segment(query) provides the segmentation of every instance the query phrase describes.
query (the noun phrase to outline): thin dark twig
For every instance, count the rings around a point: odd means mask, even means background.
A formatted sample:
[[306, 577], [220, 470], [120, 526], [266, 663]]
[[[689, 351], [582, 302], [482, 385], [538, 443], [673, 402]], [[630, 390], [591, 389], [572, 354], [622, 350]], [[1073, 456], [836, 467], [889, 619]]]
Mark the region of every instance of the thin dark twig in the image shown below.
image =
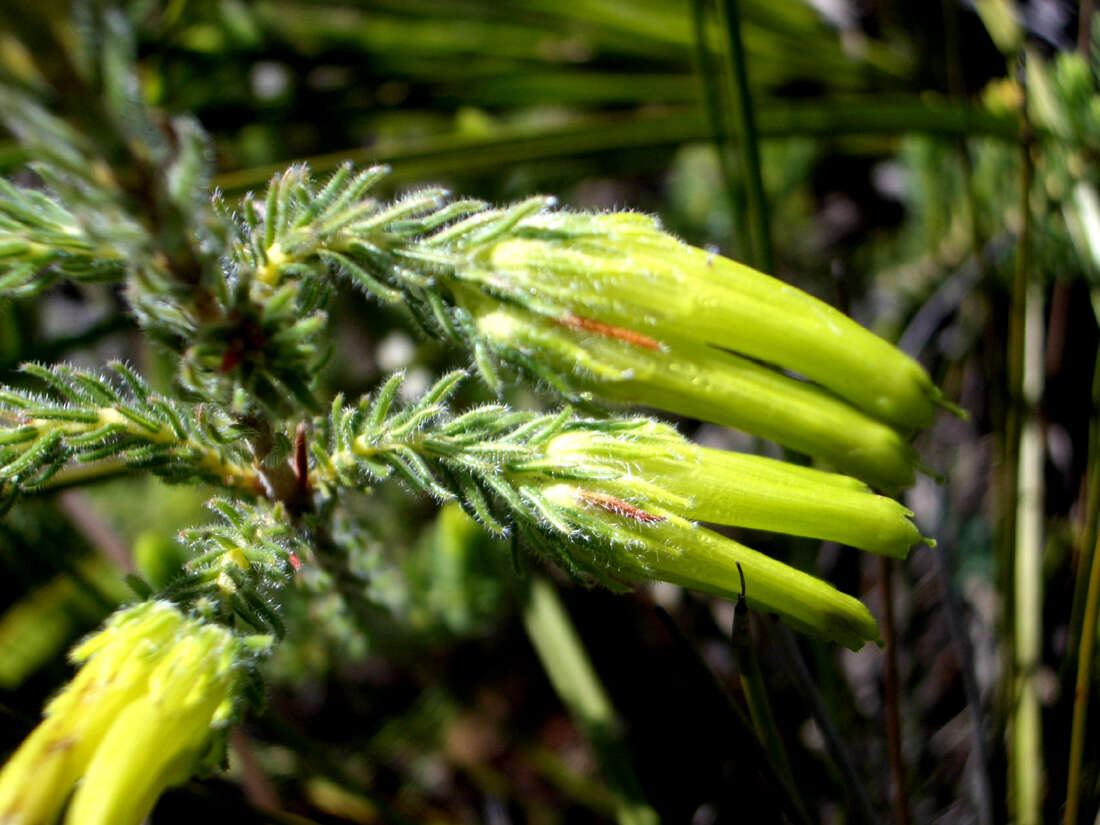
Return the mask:
[[1004, 480], [1014, 526], [1006, 544], [1009, 550], [1007, 576], [1012, 588], [1006, 599], [1012, 618], [1010, 631], [1012, 663], [1004, 689], [1013, 725], [1009, 755], [1016, 819], [1024, 825], [1040, 822], [1042, 802], [1042, 721], [1034, 675], [1041, 658], [1042, 634], [1041, 588], [1042, 442], [1037, 413], [1043, 385], [1042, 333], [1042, 288], [1032, 281], [1033, 247], [1030, 198], [1034, 172], [1033, 148], [1035, 144], [1027, 107], [1028, 90], [1025, 84], [1020, 106], [1020, 207], [1022, 215], [1011, 304], [1009, 361], [1010, 435], [1011, 475]]
[[[935, 545], [931, 550], [941, 585], [942, 602], [952, 642], [955, 647], [966, 701], [971, 721], [970, 730], [975, 764], [974, 768], [979, 825], [991, 825], [994, 821], [994, 801], [990, 768], [990, 757], [986, 737], [985, 715], [978, 689], [973, 657], [963, 623], [961, 606], [952, 576], [954, 567], [950, 551], [958, 534], [957, 522], [953, 518], [947, 520], [937, 532]], [[916, 359], [947, 318], [957, 311], [966, 295], [979, 283], [988, 267], [1003, 258], [1014, 242], [1006, 234], [992, 239], [976, 254], [967, 259], [956, 271], [946, 278], [912, 318], [899, 339], [898, 347]]]
[[253, 806], [266, 812], [275, 813], [281, 811], [281, 805], [274, 785], [261, 768], [256, 758], [253, 745], [247, 734], [239, 727], [230, 732], [230, 745], [238, 757], [241, 768], [241, 783], [246, 797]]
[[773, 714], [767, 688], [754, 648], [751, 627], [751, 614], [746, 601], [746, 581], [739, 561], [737, 567], [741, 585], [741, 594], [735, 606], [731, 636], [744, 698], [759, 740], [766, 750], [773, 765], [782, 778], [794, 805], [804, 812], [808, 809], [798, 790], [778, 725]]
[[981, 825], [992, 825], [994, 807], [988, 748], [985, 735], [984, 714], [978, 689], [973, 657], [961, 618], [962, 612], [952, 578], [953, 565], [948, 547], [951, 541], [942, 537], [948, 535], [954, 538], [958, 531], [944, 528], [931, 551], [940, 581], [944, 609], [951, 638], [956, 650], [964, 692], [971, 720], [970, 730], [976, 765], [975, 776], [978, 801], [978, 820]]
[[1078, 669], [1075, 684], [1073, 712], [1067, 781], [1064, 825], [1076, 825], [1080, 803], [1082, 764], [1086, 733], [1086, 727], [1098, 614], [1100, 610], [1100, 566], [1097, 562], [1095, 549], [1092, 555], [1090, 569], [1080, 569], [1077, 575], [1089, 577], [1088, 596], [1083, 623], [1078, 656]]
[[[775, 796], [785, 815], [794, 823], [810, 823], [807, 814], [795, 801], [796, 797], [771, 759], [766, 749], [759, 741], [752, 723], [726, 687], [700, 654], [691, 638], [670, 613], [659, 605], [653, 605], [655, 613], [670, 634], [690, 655], [700, 672], [706, 673], [715, 689], [725, 701], [732, 720], [745, 735], [743, 744], [752, 750], [751, 757], [752, 764], [757, 765], [763, 776], [777, 792]], [[866, 825], [873, 825], [874, 819], [869, 818]]]
[[865, 782], [858, 774], [853, 760], [814, 683], [813, 678], [799, 650], [793, 633], [783, 625], [776, 623], [775, 630], [790, 671], [794, 676], [801, 694], [821, 732], [830, 756], [841, 772], [856, 816], [867, 825], [877, 825], [880, 820], [875, 814], [865, 788]]
[[69, 490], [58, 496], [58, 505], [65, 515], [78, 527], [80, 531], [113, 565], [126, 572], [134, 572], [135, 569], [129, 546], [122, 539], [117, 532], [100, 514], [83, 494], [75, 490]]
[[1077, 46], [1082, 55], [1088, 58], [1090, 53], [1090, 48], [1092, 28], [1092, 21], [1095, 11], [1095, 0], [1080, 0], [1078, 26]]
[[884, 697], [889, 758], [892, 780], [892, 800], [895, 818], [898, 825], [910, 825], [910, 818], [902, 743], [899, 682], [897, 663], [897, 635], [893, 609], [892, 586], [893, 560], [882, 556], [879, 560], [880, 583], [882, 596], [882, 611], [885, 642]]
[[[122, 312], [117, 312], [91, 325], [80, 332], [47, 340], [34, 345], [34, 358], [41, 362], [52, 362], [70, 351], [84, 348], [97, 343], [102, 339], [116, 333], [133, 330], [136, 328], [132, 319]], [[0, 372], [15, 369], [24, 359], [24, 353], [19, 353], [17, 357], [0, 363]]]

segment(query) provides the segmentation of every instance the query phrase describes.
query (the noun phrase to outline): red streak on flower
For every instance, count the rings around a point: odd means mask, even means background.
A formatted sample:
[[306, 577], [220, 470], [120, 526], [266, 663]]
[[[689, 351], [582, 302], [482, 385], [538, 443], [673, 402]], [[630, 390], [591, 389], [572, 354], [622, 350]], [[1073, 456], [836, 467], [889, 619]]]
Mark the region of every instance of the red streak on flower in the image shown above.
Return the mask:
[[612, 325], [591, 319], [585, 318], [568, 312], [555, 320], [561, 325], [571, 329], [595, 333], [604, 336], [618, 339], [630, 344], [652, 350], [657, 350], [661, 347], [659, 341], [636, 331]]
[[294, 568], [295, 572], [299, 571], [301, 567], [301, 561], [292, 550], [289, 555], [289, 560], [292, 567]]
[[608, 494], [581, 489], [576, 492], [576, 497], [584, 504], [597, 507], [609, 513], [630, 518], [643, 523], [657, 523], [665, 521], [664, 517], [649, 513], [623, 500]]

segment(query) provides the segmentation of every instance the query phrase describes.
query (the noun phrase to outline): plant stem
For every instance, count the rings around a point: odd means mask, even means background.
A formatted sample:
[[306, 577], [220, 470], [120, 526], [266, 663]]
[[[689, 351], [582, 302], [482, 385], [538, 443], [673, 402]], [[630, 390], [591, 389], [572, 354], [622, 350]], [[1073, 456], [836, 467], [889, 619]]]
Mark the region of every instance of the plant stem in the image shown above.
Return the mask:
[[882, 596], [883, 625], [885, 641], [884, 698], [889, 757], [892, 779], [892, 801], [897, 825], [909, 825], [910, 821], [904, 760], [903, 755], [898, 671], [897, 664], [897, 636], [893, 610], [892, 577], [894, 567], [893, 560], [884, 557], [879, 559], [879, 571]]
[[[134, 323], [126, 314], [119, 312], [93, 324], [81, 332], [68, 336], [63, 336], [36, 343], [33, 352], [34, 359], [40, 362], [53, 362], [69, 351], [89, 346], [114, 333], [135, 329]], [[18, 357], [0, 363], [0, 372], [16, 369], [25, 359], [23, 353], [18, 353]]]
[[1078, 48], [1084, 58], [1088, 59], [1090, 52], [1090, 47], [1093, 21], [1093, 17], [1095, 10], [1095, 0], [1080, 0], [1079, 7], [1078, 32], [1077, 43]]
[[1031, 154], [1032, 143], [1025, 101], [1021, 107], [1021, 199], [1022, 221], [1014, 280], [1009, 361], [1010, 418], [1019, 423], [1009, 431], [1019, 439], [1008, 444], [1014, 458], [1015, 518], [1012, 587], [1013, 688], [1011, 745], [1009, 758], [1017, 824], [1036, 825], [1041, 821], [1042, 772], [1041, 719], [1035, 678], [1041, 659], [1042, 619], [1042, 577], [1043, 445], [1036, 409], [1042, 393], [1044, 364], [1042, 290], [1031, 278], [1030, 193], [1033, 172]]
[[[1075, 825], [1078, 819], [1081, 796], [1081, 774], [1098, 616], [1100, 612], [1100, 564], [1097, 560], [1100, 555], [1100, 531], [1097, 524], [1100, 511], [1100, 401], [1100, 349], [1095, 358], [1092, 388], [1092, 413], [1090, 419], [1088, 457], [1084, 490], [1085, 507], [1080, 543], [1080, 551], [1070, 623], [1070, 645], [1077, 641], [1078, 651], [1067, 780], [1064, 825]], [[1086, 596], [1081, 597], [1082, 583], [1087, 580]]]
[[645, 801], [622, 735], [621, 726], [610, 700], [601, 684], [574, 626], [554, 586], [543, 577], [531, 577], [522, 610], [523, 623], [529, 638], [556, 692], [571, 716], [593, 748], [605, 779], [615, 796], [615, 817], [619, 825], [657, 825], [659, 818], [655, 810]]
[[749, 264], [765, 272], [773, 272], [773, 260], [769, 211], [763, 183], [761, 162], [751, 94], [749, 89], [744, 47], [741, 35], [741, 24], [738, 0], [719, 0], [719, 13], [726, 35], [726, 67], [737, 130], [737, 143], [741, 156], [741, 164], [747, 198], [749, 235], [751, 254]]
[[118, 569], [126, 574], [136, 572], [130, 545], [122, 539], [114, 528], [96, 509], [79, 490], [70, 490], [61, 494], [57, 501], [59, 508], [99, 552]]
[[[791, 789], [797, 789], [787, 755], [772, 712], [765, 684], [755, 654], [738, 651], [737, 658], [740, 680], [752, 722], [761, 743], [766, 749], [776, 768], [778, 774]], [[801, 800], [795, 798], [795, 803], [803, 807]]]
[[1089, 698], [1098, 618], [1100, 614], [1100, 566], [1097, 562], [1098, 548], [1093, 549], [1088, 577], [1088, 592], [1078, 651], [1078, 667], [1075, 687], [1064, 823], [1068, 825], [1076, 825], [1081, 793], [1081, 773]]
[[[1012, 751], [1016, 801], [1016, 817], [1019, 825], [1037, 825], [1041, 820], [1042, 755], [1041, 740], [1041, 720], [1035, 678], [1041, 659], [1042, 619], [1042, 574], [1043, 446], [1039, 423], [1033, 409], [1029, 409], [1021, 429], [1018, 471], [1015, 561], [1015, 626], [1017, 682]], [[1042, 386], [1042, 313], [1040, 289], [1033, 285], [1028, 289], [1025, 374], [1025, 397], [1030, 406], [1037, 402]]]
[[[1100, 537], [1098, 526], [1100, 519], [1100, 347], [1095, 356], [1092, 390], [1088, 448], [1085, 475], [1081, 496], [1081, 524], [1077, 541], [1078, 555], [1073, 597], [1069, 622], [1068, 651], [1079, 646], [1088, 591], [1089, 575], [1093, 562], [1095, 545]], [[1068, 656], [1063, 665], [1063, 671], [1073, 662]]]
[[383, 796], [370, 788], [348, 768], [346, 762], [331, 755], [313, 738], [273, 713], [264, 713], [255, 720], [256, 727], [269, 739], [293, 749], [299, 754], [303, 765], [307, 766], [306, 777], [321, 777], [346, 790], [364, 797], [377, 808], [379, 820], [390, 825], [420, 825], [423, 819], [395, 810]]

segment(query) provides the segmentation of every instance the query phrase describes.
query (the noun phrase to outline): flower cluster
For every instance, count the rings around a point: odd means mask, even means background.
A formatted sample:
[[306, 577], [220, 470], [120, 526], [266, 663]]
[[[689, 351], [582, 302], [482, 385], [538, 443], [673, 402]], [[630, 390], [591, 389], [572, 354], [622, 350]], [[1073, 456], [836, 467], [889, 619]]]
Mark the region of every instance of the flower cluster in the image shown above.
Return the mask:
[[[63, 71], [15, 85], [0, 77], [0, 122], [36, 162], [24, 184], [0, 182], [0, 298], [34, 296], [57, 282], [116, 282], [144, 336], [175, 354], [177, 387], [164, 395], [123, 364], [106, 377], [57, 364], [25, 368], [50, 393], [0, 386], [0, 514], [21, 498], [135, 469], [169, 481], [218, 484], [225, 498], [210, 503], [223, 523], [181, 533], [196, 555], [180, 570], [165, 570], [159, 594], [139, 579], [131, 585], [148, 600], [120, 611], [72, 653], [80, 669], [0, 772], [0, 825], [138, 825], [162, 792], [210, 764], [235, 713], [252, 659], [285, 633], [278, 595], [296, 584], [318, 605], [363, 595], [340, 520], [359, 516], [340, 499], [394, 476], [441, 502], [455, 500], [491, 534], [516, 536], [581, 579], [615, 586], [657, 579], [734, 599], [747, 583], [748, 603], [810, 633], [855, 648], [879, 637], [876, 622], [859, 599], [703, 526], [717, 524], [830, 540], [898, 558], [921, 538], [904, 506], [871, 490], [896, 491], [912, 483], [918, 463], [910, 441], [945, 402], [919, 364], [819, 300], [740, 264], [681, 243], [644, 215], [555, 212], [550, 198], [535, 197], [502, 209], [424, 188], [387, 203], [373, 191], [387, 169], [343, 166], [319, 186], [303, 164], [274, 176], [265, 196], [228, 203], [213, 191], [214, 145], [190, 117], [168, 117], [147, 107], [136, 34], [122, 8], [87, 2], [73, 27], [47, 19], [61, 41]], [[319, 372], [336, 348], [327, 310], [333, 287], [341, 280], [404, 312], [420, 328], [466, 348], [488, 385], [499, 391], [501, 365], [535, 378], [571, 405], [552, 414], [518, 410], [502, 402], [453, 414], [447, 405], [465, 372], [445, 375], [415, 403], [399, 403], [399, 375], [350, 408], [339, 395], [322, 417]], [[741, 429], [820, 460], [846, 475], [693, 446], [670, 427], [642, 417], [610, 417], [601, 402], [643, 405]], [[64, 102], [74, 89], [102, 97], [76, 125], [48, 111], [45, 100]]]
[[696, 522], [756, 529], [836, 541], [883, 555], [902, 557], [921, 537], [906, 509], [894, 500], [874, 493], [857, 479], [764, 458], [699, 447], [687, 442], [668, 426], [641, 419], [632, 429], [616, 432], [577, 429], [554, 437], [544, 447], [545, 458], [529, 478], [516, 478], [517, 486], [535, 486], [545, 504], [544, 521], [566, 536], [584, 570], [602, 578], [631, 581], [657, 579], [735, 600], [741, 591], [741, 575], [748, 583], [748, 602], [755, 609], [777, 614], [796, 629], [855, 648], [879, 639], [877, 624], [865, 606], [858, 600], [813, 577], [701, 525]]
[[909, 441], [914, 432], [930, 423], [937, 405], [948, 406], [921, 365], [828, 305], [784, 283], [728, 259], [687, 245], [662, 231], [654, 219], [630, 213], [590, 214], [550, 212], [522, 217], [508, 232], [488, 240], [461, 235], [446, 247], [455, 258], [451, 288], [456, 305], [499, 359], [521, 366], [568, 396], [601, 398], [649, 406], [745, 430], [824, 461], [881, 489], [896, 490], [911, 484], [917, 462]]
[[188, 779], [208, 756], [218, 733], [231, 720], [239, 687], [239, 672], [247, 654], [245, 644], [223, 628], [187, 617], [167, 602], [151, 601], [117, 612], [104, 628], [73, 650], [72, 659], [83, 664], [75, 677], [46, 708], [45, 717], [0, 771], [0, 821], [8, 825], [48, 825], [56, 820], [72, 790], [65, 817], [67, 825], [136, 825], [146, 817], [164, 788]]

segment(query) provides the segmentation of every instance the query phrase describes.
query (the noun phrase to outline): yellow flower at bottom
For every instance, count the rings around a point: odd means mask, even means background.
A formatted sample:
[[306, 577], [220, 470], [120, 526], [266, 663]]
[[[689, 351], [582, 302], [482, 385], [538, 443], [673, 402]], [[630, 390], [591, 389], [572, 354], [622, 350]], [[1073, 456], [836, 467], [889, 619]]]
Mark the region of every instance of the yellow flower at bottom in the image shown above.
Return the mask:
[[236, 663], [239, 657], [239, 643], [227, 630], [187, 617], [167, 602], [148, 602], [117, 612], [103, 629], [73, 651], [73, 660], [84, 663], [75, 677], [47, 707], [44, 719], [0, 771], [0, 824], [5, 825], [47, 825], [54, 822], [75, 786], [64, 822], [73, 825], [135, 825], [145, 818], [166, 786], [185, 780], [199, 763], [215, 729], [229, 720], [236, 691]]

